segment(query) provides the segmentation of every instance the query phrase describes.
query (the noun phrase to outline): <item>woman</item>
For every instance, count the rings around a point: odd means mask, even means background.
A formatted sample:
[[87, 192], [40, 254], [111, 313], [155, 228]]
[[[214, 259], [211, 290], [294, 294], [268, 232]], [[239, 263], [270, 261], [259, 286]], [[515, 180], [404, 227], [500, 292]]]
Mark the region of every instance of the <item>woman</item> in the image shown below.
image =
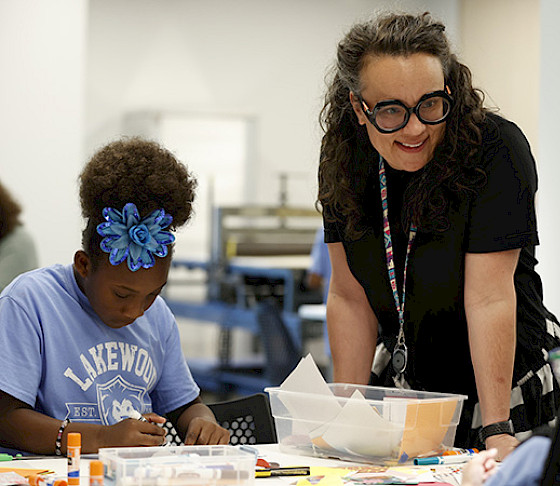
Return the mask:
[[472, 87], [470, 71], [451, 52], [442, 25], [426, 13], [418, 16], [390, 14], [352, 28], [338, 46], [337, 62], [321, 116], [325, 130], [319, 172], [319, 198], [325, 222], [325, 240], [329, 245], [332, 274], [327, 306], [327, 320], [336, 382], [369, 383], [378, 338], [389, 361], [377, 384], [468, 395], [456, 436], [456, 445], [496, 447], [501, 461], [531, 429], [554, 419], [559, 391], [546, 358], [546, 351], [559, 344], [560, 329], [555, 318], [543, 307], [540, 277], [535, 272], [534, 246], [538, 243], [534, 203], [537, 181], [535, 164], [525, 137], [516, 126], [484, 108], [482, 94]]
[[13, 198], [6, 188], [0, 182], [0, 292], [18, 275], [38, 267], [36, 250], [34, 242], [30, 235], [20, 222], [21, 207]]

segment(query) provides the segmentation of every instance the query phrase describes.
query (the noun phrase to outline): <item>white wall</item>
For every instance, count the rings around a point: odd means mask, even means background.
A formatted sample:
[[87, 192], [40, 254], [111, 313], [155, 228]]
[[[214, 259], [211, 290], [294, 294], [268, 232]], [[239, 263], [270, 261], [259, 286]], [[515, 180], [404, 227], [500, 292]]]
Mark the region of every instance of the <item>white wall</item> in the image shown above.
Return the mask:
[[456, 29], [458, 9], [456, 1], [436, 0], [427, 1], [315, 0], [285, 0], [279, 1], [239, 0], [234, 3], [224, 0], [155, 2], [150, 0], [91, 0], [90, 5], [87, 89], [88, 117], [88, 147], [94, 147], [119, 134], [121, 120], [126, 111], [159, 110], [243, 114], [256, 119], [256, 184], [246, 198], [252, 202], [279, 203], [279, 174], [284, 171], [291, 175], [288, 186], [288, 203], [312, 206], [315, 198], [320, 132], [317, 123], [327, 66], [333, 61], [337, 42], [352, 23], [374, 13], [375, 9], [395, 6], [416, 11], [429, 9], [445, 20], [452, 35]]
[[540, 31], [539, 0], [463, 0], [461, 6], [461, 57], [473, 72], [473, 84], [484, 91], [486, 95], [486, 105], [499, 108], [501, 114], [519, 125], [529, 140], [536, 156], [538, 149], [538, 134], [540, 62]]
[[539, 105], [540, 109], [539, 122], [539, 161], [540, 183], [539, 209], [541, 245], [538, 249], [537, 256], [542, 263], [538, 268], [544, 282], [545, 301], [552, 311], [560, 316], [560, 251], [558, 243], [560, 239], [559, 213], [560, 203], [560, 192], [558, 188], [560, 181], [560, 152], [558, 145], [560, 126], [560, 99], [558, 95], [560, 75], [560, 55], [558, 51], [560, 44], [560, 31], [557, 26], [560, 18], [560, 2], [556, 0], [540, 0], [540, 18], [541, 26], [540, 41], [541, 45], [540, 60], [541, 69]]
[[0, 0], [0, 122], [0, 177], [3, 183], [14, 195], [24, 207], [22, 218], [37, 240], [40, 263], [44, 265], [59, 262], [69, 262], [80, 241], [80, 223], [75, 181], [82, 158], [84, 95], [85, 36], [87, 0], [51, 0], [47, 2], [28, 0]]
[[312, 204], [316, 189], [315, 176], [320, 135], [317, 123], [326, 66], [332, 61], [337, 41], [352, 23], [379, 8], [430, 10], [446, 22], [453, 36], [458, 26], [458, 0], [405, 0], [397, 1], [345, 0], [240, 0], [234, 3], [227, 0], [0, 0], [0, 129], [3, 137], [0, 146], [0, 177], [24, 206], [24, 221], [39, 242], [40, 264], [67, 263], [80, 245], [81, 220], [77, 198], [77, 175], [94, 149], [121, 134], [121, 119], [126, 112], [147, 109], [246, 114], [256, 117], [258, 124], [256, 145], [258, 169], [256, 190], [247, 196], [256, 202], [277, 203], [279, 196], [278, 174], [285, 171], [293, 175], [288, 189], [290, 204]]
[[[556, 0], [455, 0], [407, 1], [333, 0], [279, 1], [241, 0], [233, 4], [226, 0], [48, 0], [0, 0], [0, 131], [0, 177], [24, 205], [24, 219], [39, 242], [40, 263], [68, 262], [80, 242], [80, 222], [76, 178], [91, 150], [120, 134], [122, 115], [132, 110], [148, 109], [249, 114], [257, 119], [258, 188], [248, 196], [261, 203], [278, 202], [278, 172], [283, 171], [301, 175], [289, 184], [290, 203], [311, 204], [316, 190], [315, 174], [320, 133], [316, 122], [324, 85], [324, 72], [334, 56], [336, 42], [354, 21], [368, 16], [375, 9], [397, 7], [402, 9], [429, 10], [446, 22], [450, 36], [494, 101], [526, 131], [538, 159], [540, 175], [539, 210], [541, 245], [538, 250], [547, 301], [553, 310], [560, 290], [557, 218], [559, 167], [555, 140], [559, 124], [556, 82], [560, 78], [559, 55], [560, 35], [555, 24], [560, 7]], [[537, 129], [534, 121], [536, 104], [539, 108]], [[476, 26], [484, 28], [471, 35]]]
[[560, 239], [557, 212], [560, 205], [560, 193], [557, 188], [560, 177], [559, 157], [557, 147], [560, 105], [557, 85], [560, 78], [560, 57], [558, 53], [560, 38], [557, 22], [560, 17], [560, 1], [551, 0], [463, 0], [461, 8], [462, 55], [472, 71], [475, 84], [488, 94], [488, 104], [499, 108], [501, 113], [518, 124], [524, 131], [530, 143], [537, 162], [539, 177], [539, 190], [537, 196], [537, 209], [540, 243], [535, 253], [539, 262], [537, 269], [542, 278], [546, 305], [556, 314], [560, 313], [558, 298], [560, 294], [560, 256], [557, 243]]

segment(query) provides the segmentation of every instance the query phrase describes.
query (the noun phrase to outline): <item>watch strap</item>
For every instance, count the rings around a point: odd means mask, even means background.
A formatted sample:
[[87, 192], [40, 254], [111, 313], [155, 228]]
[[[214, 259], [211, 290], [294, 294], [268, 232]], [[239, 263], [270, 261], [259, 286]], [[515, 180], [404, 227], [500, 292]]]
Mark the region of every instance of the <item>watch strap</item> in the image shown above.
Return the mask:
[[513, 425], [511, 420], [507, 420], [509, 421], [496, 422], [483, 427], [480, 429], [479, 434], [480, 441], [484, 444], [487, 438], [495, 435], [506, 434], [514, 436], [514, 430]]

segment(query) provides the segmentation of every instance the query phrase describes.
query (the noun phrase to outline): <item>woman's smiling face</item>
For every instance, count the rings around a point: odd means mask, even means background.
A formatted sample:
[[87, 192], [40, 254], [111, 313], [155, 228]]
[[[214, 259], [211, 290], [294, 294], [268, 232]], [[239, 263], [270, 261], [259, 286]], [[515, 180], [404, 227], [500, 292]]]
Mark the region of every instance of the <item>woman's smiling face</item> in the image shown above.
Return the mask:
[[[362, 88], [361, 97], [371, 110], [379, 101], [392, 100], [399, 100], [409, 107], [415, 106], [424, 94], [444, 89], [445, 82], [442, 66], [437, 57], [420, 53], [407, 56], [371, 56], [367, 59], [360, 75]], [[392, 168], [414, 172], [424, 167], [432, 158], [435, 150], [444, 137], [446, 122], [435, 125], [427, 125], [418, 120], [415, 114], [411, 114], [408, 123], [398, 131], [386, 134], [379, 132], [368, 119], [363, 111], [357, 96], [351, 93], [349, 97], [360, 125], [365, 125], [371, 143]]]

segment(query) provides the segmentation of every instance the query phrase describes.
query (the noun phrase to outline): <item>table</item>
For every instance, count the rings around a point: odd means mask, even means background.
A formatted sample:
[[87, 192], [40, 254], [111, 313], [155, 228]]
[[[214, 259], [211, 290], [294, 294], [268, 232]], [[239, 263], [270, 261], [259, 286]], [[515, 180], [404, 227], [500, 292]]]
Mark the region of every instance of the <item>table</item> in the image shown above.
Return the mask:
[[[350, 465], [360, 465], [359, 463], [342, 461], [334, 459], [325, 459], [316, 457], [300, 455], [288, 454], [281, 452], [278, 444], [267, 444], [265, 445], [252, 446], [259, 450], [259, 456], [269, 461], [278, 462], [282, 467], [295, 466], [328, 467], [342, 467]], [[43, 468], [52, 470], [58, 475], [65, 476], [67, 473], [67, 463], [66, 458], [53, 457], [44, 459], [31, 459], [23, 461], [4, 463], [4, 467], [11, 466], [25, 468]], [[284, 486], [295, 484], [300, 477], [270, 477], [268, 478], [259, 478], [255, 479], [255, 486]], [[89, 465], [92, 455], [86, 455], [81, 458], [80, 467], [81, 486], [87, 486], [89, 483]], [[443, 471], [446, 466], [429, 466], [437, 471]], [[453, 478], [445, 479], [452, 484], [461, 484], [458, 482], [453, 483]], [[455, 481], [460, 481], [460, 475], [455, 475]]]

